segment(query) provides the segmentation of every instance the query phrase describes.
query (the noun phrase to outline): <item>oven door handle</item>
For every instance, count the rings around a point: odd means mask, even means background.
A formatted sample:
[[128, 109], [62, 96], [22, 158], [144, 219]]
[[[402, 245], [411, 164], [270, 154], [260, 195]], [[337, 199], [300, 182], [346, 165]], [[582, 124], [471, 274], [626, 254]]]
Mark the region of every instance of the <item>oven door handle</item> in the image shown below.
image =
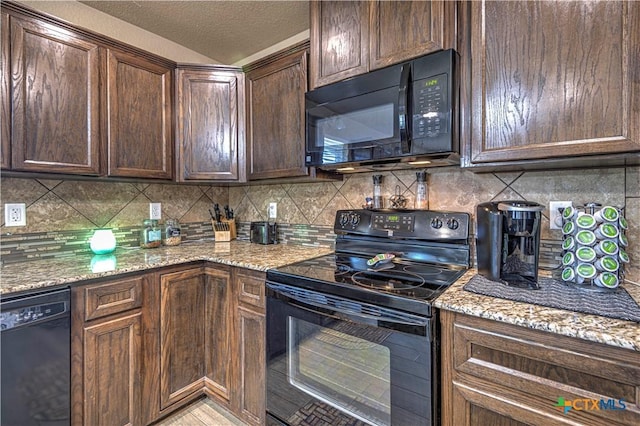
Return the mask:
[[[431, 338], [432, 331], [430, 326], [432, 323], [429, 318], [420, 317], [385, 308], [354, 301], [335, 296], [277, 284], [267, 283], [267, 287], [275, 293], [275, 297], [293, 306], [310, 312], [339, 320], [345, 320], [404, 332]], [[350, 305], [357, 306], [363, 309], [377, 313], [375, 315], [345, 308]]]

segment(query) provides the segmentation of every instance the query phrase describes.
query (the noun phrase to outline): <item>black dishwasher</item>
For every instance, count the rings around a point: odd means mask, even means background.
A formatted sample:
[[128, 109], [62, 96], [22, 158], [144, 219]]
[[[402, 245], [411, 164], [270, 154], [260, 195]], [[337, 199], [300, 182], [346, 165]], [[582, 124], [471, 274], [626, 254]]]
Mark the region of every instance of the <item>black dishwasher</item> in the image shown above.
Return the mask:
[[70, 289], [65, 289], [3, 300], [0, 304], [1, 376], [1, 399], [0, 426], [14, 426], [43, 425], [54, 426], [70, 424]]

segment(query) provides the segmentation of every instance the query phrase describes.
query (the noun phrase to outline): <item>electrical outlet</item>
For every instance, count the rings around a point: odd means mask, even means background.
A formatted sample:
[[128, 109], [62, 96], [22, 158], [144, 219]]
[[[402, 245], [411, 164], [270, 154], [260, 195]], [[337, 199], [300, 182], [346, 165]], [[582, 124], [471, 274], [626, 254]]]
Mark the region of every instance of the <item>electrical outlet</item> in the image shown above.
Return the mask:
[[12, 226], [26, 226], [26, 205], [23, 203], [18, 203], [14, 204], [5, 204], [5, 226], [9, 227]]
[[151, 219], [160, 220], [161, 218], [161, 203], [150, 203], [149, 206], [150, 209], [149, 214], [149, 218]]
[[269, 202], [268, 213], [268, 218], [271, 219], [276, 219], [277, 217], [277, 203], [275, 202], [271, 202], [270, 204]]
[[550, 201], [549, 211], [549, 215], [550, 229], [562, 229], [562, 215], [561, 211], [567, 207], [572, 206], [572, 201]]

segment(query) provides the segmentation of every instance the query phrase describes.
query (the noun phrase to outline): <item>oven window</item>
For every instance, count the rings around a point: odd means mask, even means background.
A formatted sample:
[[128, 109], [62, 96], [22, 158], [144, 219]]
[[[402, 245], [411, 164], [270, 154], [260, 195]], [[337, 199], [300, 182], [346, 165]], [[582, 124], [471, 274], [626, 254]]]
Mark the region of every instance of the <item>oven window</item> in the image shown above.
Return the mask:
[[[301, 319], [289, 317], [287, 327], [287, 351], [289, 355], [288, 375], [290, 384], [315, 398], [367, 423], [378, 425], [391, 425], [391, 354], [389, 349], [380, 343], [389, 335], [383, 330], [344, 321], [337, 321], [332, 324], [331, 328], [311, 323]], [[366, 340], [357, 336], [368, 337]]]

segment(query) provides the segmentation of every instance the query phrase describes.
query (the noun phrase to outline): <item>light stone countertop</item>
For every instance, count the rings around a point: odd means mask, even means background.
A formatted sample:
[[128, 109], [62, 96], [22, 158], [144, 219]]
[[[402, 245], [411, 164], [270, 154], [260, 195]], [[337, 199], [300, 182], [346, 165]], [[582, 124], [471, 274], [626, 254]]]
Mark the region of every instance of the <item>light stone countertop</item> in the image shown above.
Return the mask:
[[184, 242], [178, 246], [147, 249], [118, 247], [112, 255], [93, 256], [87, 255], [32, 261], [3, 265], [0, 269], [0, 296], [6, 297], [15, 293], [69, 285], [79, 282], [104, 277], [108, 277], [130, 272], [147, 270], [197, 261], [208, 261], [262, 271], [334, 252], [329, 248], [318, 248], [300, 245], [283, 244], [267, 245], [253, 244], [247, 241], [215, 242], [211, 240], [199, 242]]
[[[587, 340], [633, 350], [640, 351], [640, 323], [575, 312], [486, 296], [466, 291], [462, 288], [471, 278], [477, 274], [477, 270], [470, 270], [434, 301], [434, 306], [438, 308], [524, 327]], [[629, 284], [624, 287], [634, 299], [640, 303], [640, 287]]]
[[[210, 241], [184, 243], [178, 246], [152, 249], [130, 249], [119, 247], [113, 254], [99, 257], [89, 255], [33, 261], [5, 265], [0, 268], [0, 297], [16, 295], [28, 291], [61, 287], [98, 278], [113, 276], [129, 272], [142, 271], [197, 261], [209, 261], [261, 271], [332, 253], [331, 248], [318, 248], [299, 245], [260, 245], [238, 240], [227, 243], [217, 243]], [[465, 291], [461, 288], [478, 272], [472, 268], [434, 302], [434, 307], [539, 330], [629, 349], [640, 352], [640, 324], [634, 322], [619, 320], [491, 297]], [[640, 301], [640, 286], [624, 285], [635, 301]]]

